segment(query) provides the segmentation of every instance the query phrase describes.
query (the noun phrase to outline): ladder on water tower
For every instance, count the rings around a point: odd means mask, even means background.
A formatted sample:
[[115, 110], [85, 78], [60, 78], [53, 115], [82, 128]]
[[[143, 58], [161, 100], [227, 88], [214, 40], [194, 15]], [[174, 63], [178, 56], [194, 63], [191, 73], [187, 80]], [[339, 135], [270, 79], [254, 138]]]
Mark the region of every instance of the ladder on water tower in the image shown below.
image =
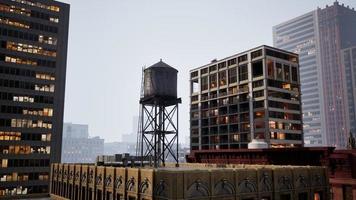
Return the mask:
[[[137, 133], [136, 151], [136, 156], [142, 156], [141, 153], [142, 143], [141, 145], [142, 139], [141, 141], [142, 133], [142, 107], [140, 104], [139, 109], [139, 115]], [[141, 83], [140, 98], [143, 98], [144, 96], [144, 71], [145, 67], [142, 67], [142, 74]]]

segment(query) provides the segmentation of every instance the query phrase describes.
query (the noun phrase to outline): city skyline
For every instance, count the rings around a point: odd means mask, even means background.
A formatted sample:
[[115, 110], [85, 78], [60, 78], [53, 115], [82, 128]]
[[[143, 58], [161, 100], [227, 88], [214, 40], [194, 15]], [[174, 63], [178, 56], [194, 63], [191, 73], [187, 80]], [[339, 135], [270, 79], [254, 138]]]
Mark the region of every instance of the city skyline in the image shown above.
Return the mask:
[[[180, 109], [180, 142], [189, 134], [189, 69], [195, 68], [215, 58], [220, 59], [227, 55], [232, 55], [245, 49], [263, 44], [272, 46], [272, 26], [318, 8], [323, 8], [327, 5], [332, 5], [332, 0], [287, 2], [274, 0], [261, 7], [259, 1], [242, 2], [238, 1], [199, 1], [191, 2], [185, 1], [167, 3], [163, 1], [151, 2], [112, 1], [105, 3], [78, 0], [74, 1], [64, 0], [71, 5], [71, 12], [67, 84], [66, 90], [65, 121], [89, 124], [93, 133], [102, 137], [107, 140], [120, 141], [122, 134], [129, 133], [132, 128], [131, 118], [139, 113], [139, 101], [142, 67], [152, 65], [161, 59], [179, 70], [178, 83], [178, 96], [182, 97], [182, 105]], [[339, 2], [356, 8], [356, 2], [350, 0]], [[243, 8], [253, 8], [254, 12], [249, 9]]]

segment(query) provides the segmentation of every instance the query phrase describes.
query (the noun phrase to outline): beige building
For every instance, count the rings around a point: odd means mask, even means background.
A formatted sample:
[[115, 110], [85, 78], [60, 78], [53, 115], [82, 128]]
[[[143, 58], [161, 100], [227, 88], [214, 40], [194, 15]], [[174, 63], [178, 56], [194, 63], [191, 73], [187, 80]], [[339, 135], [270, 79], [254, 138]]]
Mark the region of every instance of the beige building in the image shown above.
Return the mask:
[[98, 166], [92, 165], [68, 164], [53, 164], [51, 170], [52, 170], [51, 183], [51, 198], [55, 200], [64, 200], [68, 199], [75, 200], [118, 200], [122, 199], [133, 200], [149, 200], [154, 199], [158, 200], [169, 199], [211, 200], [215, 199], [236, 200], [255, 200], [259, 199], [270, 200], [274, 199], [279, 200], [299, 199], [302, 200], [314, 200], [329, 199], [329, 184], [326, 168], [320, 167], [312, 167], [253, 165], [181, 164], [180, 168], [171, 167], [152, 169], [154, 168], [131, 168]]

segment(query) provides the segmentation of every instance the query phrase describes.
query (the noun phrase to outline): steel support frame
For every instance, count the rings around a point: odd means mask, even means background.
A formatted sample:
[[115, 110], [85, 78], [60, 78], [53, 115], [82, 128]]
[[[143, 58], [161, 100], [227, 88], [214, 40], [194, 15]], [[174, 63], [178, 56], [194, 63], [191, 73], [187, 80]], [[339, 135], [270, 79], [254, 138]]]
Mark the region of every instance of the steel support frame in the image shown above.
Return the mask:
[[165, 161], [170, 155], [174, 160], [177, 167], [179, 166], [178, 145], [178, 103], [169, 106], [163, 105], [159, 105], [155, 102], [154, 104], [141, 104], [141, 135], [140, 140], [141, 148], [140, 146], [141, 154], [141, 165], [142, 167], [145, 161], [150, 160], [150, 165], [154, 167], [158, 167], [165, 166]]

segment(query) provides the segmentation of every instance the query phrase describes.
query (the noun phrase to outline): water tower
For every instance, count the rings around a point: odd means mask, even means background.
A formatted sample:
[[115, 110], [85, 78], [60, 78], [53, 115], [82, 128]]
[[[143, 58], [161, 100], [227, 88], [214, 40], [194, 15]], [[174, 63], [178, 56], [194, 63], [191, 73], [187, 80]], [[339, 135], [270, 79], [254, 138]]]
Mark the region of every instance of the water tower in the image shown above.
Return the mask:
[[181, 99], [177, 97], [177, 76], [178, 70], [161, 61], [147, 68], [143, 69], [143, 82], [141, 91], [140, 106], [140, 112], [138, 142], [141, 159], [141, 164], [143, 167], [143, 162], [150, 160], [151, 165], [155, 167], [165, 166], [165, 162], [168, 157], [171, 157], [178, 167], [178, 104], [181, 103]]

